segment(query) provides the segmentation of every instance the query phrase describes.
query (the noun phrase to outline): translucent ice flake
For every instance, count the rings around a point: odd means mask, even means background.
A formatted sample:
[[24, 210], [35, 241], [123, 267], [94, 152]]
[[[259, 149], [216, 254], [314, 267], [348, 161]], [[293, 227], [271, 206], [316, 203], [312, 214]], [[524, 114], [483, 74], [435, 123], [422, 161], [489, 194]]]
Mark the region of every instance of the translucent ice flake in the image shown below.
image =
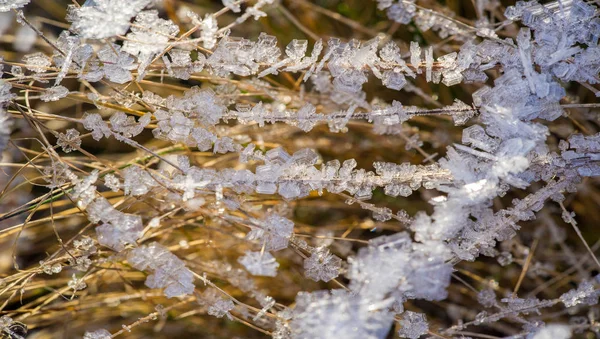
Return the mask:
[[425, 314], [407, 311], [403, 315], [402, 320], [400, 320], [400, 329], [398, 332], [399, 336], [403, 338], [416, 339], [427, 332], [429, 329], [429, 325], [426, 319]]
[[139, 270], [153, 272], [147, 278], [145, 284], [150, 288], [163, 288], [165, 296], [169, 298], [192, 294], [194, 290], [194, 277], [192, 273], [186, 266], [184, 262], [166, 248], [155, 242], [135, 248], [128, 254], [127, 259], [132, 266]]
[[279, 266], [279, 264], [273, 256], [268, 252], [257, 252], [247, 251], [245, 255], [237, 260], [241, 264], [245, 267], [247, 271], [256, 276], [269, 276], [273, 277], [277, 275], [277, 269]]
[[51, 66], [51, 62], [50, 58], [41, 52], [25, 55], [23, 58], [23, 62], [26, 63], [26, 68], [34, 72], [39, 73], [46, 72], [47, 68]]
[[338, 277], [342, 261], [342, 259], [332, 254], [326, 248], [319, 248], [311, 256], [304, 261], [305, 276], [315, 281], [322, 281], [326, 282]]
[[0, 0], [0, 12], [7, 12], [12, 10], [15, 9], [21, 8], [25, 6], [30, 3], [30, 0]]
[[69, 129], [64, 133], [59, 133], [58, 138], [57, 145], [61, 146], [65, 153], [69, 153], [77, 149], [81, 146], [81, 140], [79, 131], [75, 129]]
[[581, 282], [577, 288], [570, 291], [560, 296], [560, 300], [563, 302], [566, 307], [571, 307], [579, 304], [596, 305], [598, 302], [598, 298], [600, 294], [600, 291], [595, 288], [592, 282], [586, 280]]
[[265, 249], [268, 251], [275, 251], [287, 248], [289, 240], [293, 232], [294, 225], [292, 221], [277, 214], [271, 213], [264, 218], [259, 224], [260, 225], [247, 234], [247, 238], [251, 240], [259, 240], [265, 244]]
[[71, 30], [78, 33], [83, 37], [96, 39], [109, 38], [117, 35], [121, 35], [125, 34], [130, 25], [130, 19], [145, 7], [150, 4], [153, 0], [132, 0], [128, 1], [114, 0], [95, 0], [91, 1], [86, 1], [82, 7], [71, 5], [68, 12], [67, 20], [72, 22]]
[[385, 310], [388, 305], [380, 302], [370, 302], [348, 292], [340, 290], [331, 290], [333, 291], [301, 292], [296, 296], [296, 304], [290, 326], [293, 338], [335, 338], [358, 339], [376, 339], [385, 338], [392, 323], [393, 316]]
[[136, 17], [130, 33], [126, 35], [127, 39], [124, 41], [122, 50], [135, 56], [138, 56], [142, 60], [153, 57], [155, 54], [159, 53], [165, 49], [170, 39], [174, 37], [179, 31], [179, 27], [169, 20], [159, 19], [157, 10], [141, 11]]
[[65, 97], [69, 94], [69, 90], [66, 87], [59, 85], [47, 89], [40, 97], [41, 100], [47, 102], [53, 101], [57, 101]]
[[104, 329], [100, 329], [98, 330], [85, 332], [83, 339], [108, 339], [112, 338], [111, 333], [108, 331]]

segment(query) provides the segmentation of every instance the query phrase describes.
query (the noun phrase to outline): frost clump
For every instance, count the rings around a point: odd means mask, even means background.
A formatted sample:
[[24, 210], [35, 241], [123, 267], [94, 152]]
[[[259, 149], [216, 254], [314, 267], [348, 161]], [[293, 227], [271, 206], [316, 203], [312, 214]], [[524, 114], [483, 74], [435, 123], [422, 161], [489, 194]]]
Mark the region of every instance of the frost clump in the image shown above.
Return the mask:
[[426, 319], [425, 314], [408, 311], [406, 311], [403, 316], [402, 320], [400, 322], [401, 327], [398, 333], [400, 337], [412, 339], [416, 339], [429, 331], [429, 325]]
[[23, 7], [30, 3], [30, 0], [0, 0], [0, 12], [7, 12], [13, 9], [15, 9]]
[[184, 262], [166, 248], [155, 242], [148, 245], [144, 245], [134, 249], [128, 254], [127, 259], [132, 266], [139, 270], [153, 272], [147, 278], [145, 284], [150, 288], [163, 288], [165, 296], [169, 298], [192, 294], [194, 290], [194, 277], [191, 271], [186, 267]]
[[333, 290], [331, 291], [301, 292], [297, 295], [293, 318], [290, 325], [293, 338], [336, 338], [359, 339], [375, 339], [384, 338], [389, 331], [394, 316], [385, 310], [385, 304], [373, 304], [366, 300], [343, 290]]
[[341, 266], [342, 259], [332, 254], [326, 248], [319, 248], [311, 256], [304, 261], [305, 276], [317, 282], [323, 280], [321, 281], [327, 282], [337, 277]]
[[273, 256], [268, 252], [256, 252], [248, 251], [244, 256], [239, 258], [237, 261], [245, 267], [247, 271], [256, 276], [269, 276], [273, 277], [276, 276], [279, 264]]
[[67, 18], [72, 23], [71, 30], [86, 38], [98, 39], [109, 38], [118, 35], [124, 35], [130, 26], [130, 21], [137, 13], [150, 4], [153, 0], [131, 0], [127, 1], [117, 0], [87, 0], [81, 7], [70, 5]]
[[85, 332], [83, 339], [108, 339], [112, 338], [112, 337], [110, 332], [104, 329], [100, 329], [92, 332]]

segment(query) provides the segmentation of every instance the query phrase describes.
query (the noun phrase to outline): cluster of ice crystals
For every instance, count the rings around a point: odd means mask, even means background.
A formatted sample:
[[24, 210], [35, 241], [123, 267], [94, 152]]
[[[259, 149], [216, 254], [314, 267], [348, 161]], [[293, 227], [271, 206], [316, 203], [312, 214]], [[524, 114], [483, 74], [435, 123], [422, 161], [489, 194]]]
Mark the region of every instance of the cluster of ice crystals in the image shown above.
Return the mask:
[[59, 85], [47, 89], [40, 97], [41, 100], [47, 102], [53, 101], [57, 101], [65, 97], [69, 94], [69, 90], [66, 87]]
[[138, 196], [143, 195], [147, 193], [154, 187], [159, 185], [156, 179], [151, 176], [150, 173], [137, 166], [128, 166], [123, 172], [123, 177], [124, 181], [123, 185], [124, 193], [127, 195]]
[[87, 284], [84, 279], [84, 277], [78, 278], [75, 273], [73, 273], [72, 278], [68, 283], [68, 287], [74, 290], [75, 292], [87, 288]]
[[115, 175], [111, 174], [108, 174], [104, 176], [104, 178], [105, 186], [112, 190], [114, 192], [116, 192], [120, 190], [121, 186], [121, 184], [119, 180]]
[[327, 282], [337, 277], [342, 263], [342, 259], [332, 254], [325, 248], [318, 248], [312, 253], [310, 257], [304, 260], [305, 276], [317, 282], [322, 281]]
[[572, 330], [570, 326], [563, 324], [549, 324], [544, 326], [528, 337], [531, 337], [531, 339], [568, 339], [572, 337]]
[[0, 12], [7, 12], [14, 9], [21, 8], [25, 6], [30, 3], [30, 0], [0, 0]]
[[136, 17], [130, 33], [127, 34], [127, 39], [123, 44], [122, 51], [138, 57], [140, 64], [141, 71], [143, 72], [143, 65], [148, 65], [153, 57], [165, 49], [170, 39], [176, 36], [180, 29], [174, 23], [169, 20], [159, 19], [157, 10], [141, 11]]
[[407, 233], [402, 232], [391, 236], [384, 236], [373, 239], [368, 247], [361, 249], [356, 257], [349, 259], [350, 266], [348, 270], [348, 276], [351, 281], [350, 288], [370, 300], [381, 300], [390, 295], [399, 301], [405, 298], [411, 298], [431, 300], [443, 300], [447, 295], [446, 287], [449, 285], [452, 266], [444, 261], [450, 256], [449, 250], [442, 244], [435, 242], [413, 243]]
[[482, 290], [477, 294], [478, 303], [487, 308], [494, 306], [496, 303], [496, 295], [493, 289], [491, 288], [487, 288]]
[[110, 332], [105, 329], [100, 329], [90, 332], [85, 332], [83, 339], [108, 339], [112, 338], [112, 336]]
[[108, 137], [112, 135], [111, 129], [109, 127], [99, 114], [95, 113], [85, 113], [83, 117], [83, 124], [84, 128], [92, 132], [92, 137], [97, 141], [104, 137]]
[[288, 247], [289, 240], [293, 232], [294, 224], [292, 221], [275, 213], [270, 213], [263, 220], [255, 222], [259, 225], [253, 228], [247, 235], [247, 238], [251, 240], [260, 240], [261, 244], [264, 244], [266, 251], [277, 251]]
[[136, 136], [141, 133], [146, 126], [150, 123], [152, 114], [148, 113], [139, 118], [140, 119], [136, 122], [134, 116], [129, 116], [123, 112], [116, 112], [110, 117], [111, 129], [115, 132], [122, 134], [124, 137], [129, 138]]
[[135, 268], [142, 271], [148, 271], [153, 272], [147, 278], [145, 284], [150, 288], [163, 288], [165, 296], [169, 298], [192, 294], [194, 290], [194, 277], [192, 273], [186, 266], [184, 262], [166, 248], [155, 242], [132, 249], [127, 257], [128, 262]]
[[70, 5], [67, 19], [72, 22], [71, 29], [74, 32], [85, 38], [102, 39], [125, 34], [129, 28], [131, 19], [145, 7], [150, 4], [153, 0], [133, 0], [129, 1], [113, 0], [88, 0], [81, 6]]
[[277, 275], [277, 269], [279, 266], [279, 264], [273, 256], [268, 252], [257, 252], [247, 251], [245, 255], [237, 260], [241, 264], [245, 267], [247, 271], [256, 276], [269, 276], [273, 277]]
[[[589, 136], [585, 136], [581, 134], [575, 134], [568, 138], [568, 146], [566, 146], [561, 154], [562, 158], [570, 163], [574, 167], [581, 176], [595, 176], [600, 175], [600, 163], [597, 161], [600, 160], [600, 133]], [[571, 148], [568, 151], [567, 148]]]
[[227, 299], [220, 296], [218, 292], [212, 288], [208, 288], [197, 300], [199, 304], [207, 307], [207, 313], [218, 318], [225, 316], [231, 320], [232, 318], [230, 312], [232, 310], [235, 308], [235, 304], [231, 299]]
[[46, 71], [49, 66], [51, 66], [51, 62], [50, 58], [43, 53], [37, 52], [32, 54], [28, 54], [23, 57], [23, 62], [27, 64], [26, 68], [36, 73], [42, 73]]
[[591, 281], [587, 280], [583, 280], [577, 288], [569, 291], [560, 296], [560, 299], [566, 307], [572, 307], [579, 304], [594, 305], [598, 304], [598, 299], [600, 295], [600, 290], [596, 289]]
[[200, 24], [201, 32], [201, 40], [202, 38], [204, 48], [211, 49], [216, 45], [217, 41], [217, 37], [218, 25], [216, 20], [214, 16], [210, 14], [207, 14]]
[[389, 331], [393, 318], [392, 314], [385, 311], [386, 304], [374, 304], [344, 290], [331, 290], [333, 291], [300, 292], [296, 298], [296, 305], [290, 325], [292, 336], [298, 338], [328, 338], [371, 339], [384, 338]]
[[57, 145], [61, 146], [65, 153], [69, 153], [76, 149], [80, 148], [81, 144], [80, 132], [75, 129], [69, 129], [64, 133], [59, 133], [58, 138]]
[[240, 4], [237, 0], [222, 0], [223, 5], [231, 10], [235, 13], [239, 13], [241, 11]]
[[402, 320], [400, 320], [400, 324], [401, 328], [398, 332], [399, 336], [404, 338], [415, 339], [428, 332], [429, 326], [425, 314], [407, 311], [403, 315]]
[[136, 68], [135, 61], [131, 55], [122, 51], [120, 46], [114, 44], [111, 46], [107, 45], [98, 52], [98, 58], [103, 64], [102, 71], [106, 79], [119, 84], [123, 84], [132, 80], [132, 76], [130, 71]]
[[124, 213], [117, 210], [103, 197], [98, 197], [87, 206], [88, 219], [94, 223], [103, 222], [95, 229], [98, 236], [98, 242], [103, 245], [111, 248], [116, 251], [120, 251], [124, 249], [126, 244], [135, 244], [141, 235], [143, 228], [142, 220], [140, 216]]

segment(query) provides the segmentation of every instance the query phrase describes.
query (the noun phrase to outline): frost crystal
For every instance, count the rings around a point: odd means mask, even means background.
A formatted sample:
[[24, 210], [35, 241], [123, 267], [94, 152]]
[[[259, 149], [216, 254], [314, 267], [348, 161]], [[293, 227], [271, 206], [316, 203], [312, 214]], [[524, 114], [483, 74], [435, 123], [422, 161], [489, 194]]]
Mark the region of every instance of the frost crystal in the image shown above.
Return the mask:
[[587, 280], [581, 282], [577, 289], [574, 289], [561, 295], [560, 299], [566, 307], [572, 307], [579, 304], [596, 305], [598, 302], [598, 298], [600, 295], [600, 290], [595, 289], [593, 283]]
[[107, 124], [105, 123], [100, 115], [95, 113], [89, 114], [91, 113], [85, 113], [83, 117], [83, 125], [85, 129], [92, 131], [92, 136], [96, 141], [100, 140], [103, 136], [108, 137], [112, 135], [111, 131]]
[[400, 320], [400, 325], [401, 327], [398, 333], [400, 337], [414, 339], [418, 338], [429, 330], [429, 325], [424, 314], [406, 311], [403, 316], [402, 320]]
[[223, 299], [221, 298], [211, 305], [208, 309], [208, 314], [214, 316], [218, 318], [223, 318], [221, 317], [226, 316], [231, 317], [229, 313], [233, 308], [234, 310], [235, 305], [232, 300], [227, 299]]
[[110, 121], [112, 130], [121, 134], [126, 138], [130, 138], [137, 135], [141, 133], [146, 126], [150, 123], [152, 114], [148, 113], [139, 118], [139, 122], [136, 122], [134, 117], [126, 115], [124, 112], [117, 112], [111, 116]]
[[62, 148], [65, 153], [69, 153], [76, 149], [80, 148], [81, 144], [80, 132], [75, 129], [68, 129], [65, 134], [59, 132], [58, 136], [58, 140], [57, 144], [62, 147]]
[[152, 2], [152, 0], [132, 0], [128, 1], [114, 0], [87, 0], [83, 6], [79, 7], [73, 5], [69, 6], [69, 10], [67, 18], [72, 23], [71, 30], [78, 33], [83, 37], [96, 39], [109, 38], [118, 35], [124, 35], [130, 26], [130, 19], [134, 17], [137, 13]]
[[120, 190], [121, 186], [119, 179], [114, 175], [112, 174], [108, 174], [104, 176], [105, 186], [112, 190], [114, 192], [116, 192]]
[[385, 305], [371, 304], [366, 300], [342, 290], [331, 290], [333, 291], [301, 292], [297, 295], [293, 318], [290, 325], [293, 338], [336, 338], [359, 339], [374, 339], [385, 338], [392, 323], [393, 315], [384, 310]]
[[0, 0], [0, 12], [7, 12], [11, 10], [20, 8], [25, 6], [30, 3], [30, 0]]
[[571, 327], [567, 325], [559, 324], [550, 324], [543, 327], [533, 334], [532, 339], [567, 339], [571, 338], [572, 333], [571, 332]]
[[47, 102], [53, 101], [57, 101], [65, 97], [69, 94], [69, 90], [65, 87], [60, 85], [49, 88], [45, 91], [40, 97], [41, 100]]
[[342, 259], [332, 254], [325, 248], [319, 248], [311, 256], [304, 261], [305, 276], [315, 281], [321, 281], [327, 282], [337, 277], [341, 266]]
[[103, 62], [103, 66], [102, 70], [106, 78], [111, 81], [119, 84], [123, 84], [133, 79], [130, 71], [136, 68], [133, 57], [130, 54], [122, 52], [120, 46], [114, 44], [111, 46], [107, 45], [97, 53], [99, 60]]
[[169, 298], [192, 294], [194, 290], [194, 277], [191, 271], [186, 267], [184, 262], [166, 248], [155, 242], [135, 248], [128, 254], [127, 259], [132, 266], [139, 270], [153, 272], [147, 278], [145, 284], [150, 288], [163, 288], [165, 296]]
[[37, 73], [41, 73], [45, 72], [48, 67], [51, 66], [51, 62], [50, 58], [41, 52], [25, 55], [23, 58], [23, 62], [27, 64], [26, 68], [32, 71]]
[[108, 339], [112, 338], [112, 337], [110, 332], [104, 329], [100, 329], [92, 332], [85, 332], [83, 339]]
[[247, 251], [245, 255], [237, 260], [241, 264], [245, 267], [247, 271], [256, 276], [269, 276], [273, 277], [276, 276], [279, 264], [273, 256], [268, 252], [257, 252]]
[[227, 316], [231, 320], [233, 319], [229, 312], [235, 308], [235, 304], [231, 299], [227, 299], [220, 296], [218, 292], [212, 288], [208, 288], [197, 300], [200, 305], [207, 306], [207, 313], [218, 318], [222, 318], [223, 316]]
[[98, 197], [87, 207], [88, 217], [91, 222], [95, 223], [102, 222], [102, 224], [95, 229], [98, 236], [98, 242], [103, 245], [118, 251], [124, 250], [126, 244], [135, 244], [141, 235], [143, 228], [141, 217], [136, 215], [123, 213], [117, 210], [103, 197]]
[[496, 294], [495, 294], [493, 289], [491, 288], [486, 288], [479, 292], [477, 296], [477, 299], [480, 304], [488, 308], [494, 306], [496, 303]]
[[247, 238], [251, 240], [261, 240], [265, 245], [265, 249], [268, 251], [276, 251], [287, 248], [289, 240], [293, 232], [294, 224], [292, 221], [277, 214], [271, 213], [261, 222], [259, 227], [254, 228], [251, 232], [248, 233]]
[[75, 291], [83, 290], [83, 289], [87, 288], [87, 285], [85, 281], [84, 282], [84, 277], [80, 278], [76, 278], [78, 277], [74, 274], [73, 273], [72, 278], [68, 283], [68, 287], [74, 290]]
[[123, 44], [122, 51], [126, 52], [132, 55], [137, 56], [141, 64], [148, 64], [154, 56], [164, 50], [170, 39], [174, 37], [179, 31], [179, 27], [169, 20], [159, 19], [157, 10], [141, 11], [136, 17], [130, 33], [127, 35], [127, 39]]
[[201, 40], [202, 38], [204, 48], [211, 49], [216, 45], [217, 41], [216, 34], [218, 30], [218, 25], [216, 20], [213, 15], [207, 14], [201, 22], [200, 26], [201, 30]]

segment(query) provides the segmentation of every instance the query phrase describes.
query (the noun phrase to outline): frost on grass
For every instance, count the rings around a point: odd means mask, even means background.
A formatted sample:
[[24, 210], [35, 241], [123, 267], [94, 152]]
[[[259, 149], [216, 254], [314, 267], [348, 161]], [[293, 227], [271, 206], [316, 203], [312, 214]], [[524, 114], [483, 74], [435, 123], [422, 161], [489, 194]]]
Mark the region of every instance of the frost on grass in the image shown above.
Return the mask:
[[[39, 140], [44, 152], [26, 161], [41, 172], [51, 195], [61, 191], [93, 225], [87, 241], [61, 242], [70, 257], [55, 255], [39, 262], [38, 272], [55, 275], [71, 274], [65, 285], [77, 295], [96, 279], [88, 270], [124, 261], [147, 274], [146, 287], [162, 289], [166, 298], [194, 295], [196, 276], [208, 287], [197, 298], [201, 312], [273, 332], [274, 338], [385, 338], [394, 326], [401, 337], [415, 339], [438, 330], [435, 315], [404, 311], [404, 304], [445, 301], [451, 313], [454, 278], [463, 275], [462, 266], [483, 256], [494, 257], [503, 270], [511, 271], [531, 254], [529, 230], [520, 228], [522, 220], [548, 225], [535, 231], [535, 239], [544, 239], [550, 231], [558, 259], [545, 266], [542, 240], [523, 282], [550, 279], [564, 256], [577, 272], [577, 288], [549, 297], [545, 290], [529, 297], [518, 294], [500, 297], [496, 282], [472, 279], [469, 299], [479, 309], [459, 314], [457, 324], [434, 335], [452, 337], [508, 319], [519, 324], [494, 329], [529, 338], [564, 338], [597, 320], [572, 320], [573, 326], [544, 324], [534, 317], [548, 307], [567, 307], [572, 314], [598, 303], [597, 281], [587, 276], [590, 269], [567, 245], [568, 235], [555, 222], [547, 201], [566, 202], [566, 193], [593, 191], [593, 179], [581, 185], [583, 178], [600, 175], [600, 134], [592, 133], [595, 105], [581, 106], [584, 89], [597, 96], [600, 25], [596, 4], [577, 0], [544, 3], [519, 1], [501, 13], [498, 1], [474, 1], [475, 21], [415, 1], [379, 0], [371, 5], [386, 13], [391, 29], [381, 32], [366, 24], [355, 25], [348, 16], [335, 17], [370, 39], [336, 38], [277, 38], [262, 32], [253, 38], [233, 36], [241, 24], [270, 15], [275, 1], [222, 1], [222, 11], [197, 13], [183, 5], [175, 11], [159, 1], [90, 0], [68, 8], [69, 31], [46, 36], [52, 52], [35, 50], [37, 33], [27, 25], [16, 33], [15, 50], [33, 50], [18, 59], [5, 62], [0, 90], [0, 149], [10, 160], [18, 153], [6, 149], [14, 126], [16, 152], [26, 140]], [[310, 292], [301, 284], [294, 307], [287, 308], [271, 293], [278, 282], [289, 282], [288, 264], [305, 271], [296, 278], [344, 286], [336, 290]], [[87, 133], [94, 140], [136, 149], [111, 159], [80, 160], [89, 155]], [[89, 112], [71, 117], [69, 112], [45, 115], [43, 111], [73, 100], [80, 101]], [[314, 223], [324, 231], [302, 224], [304, 203], [328, 207]], [[422, 40], [400, 43], [393, 32], [409, 23]], [[399, 212], [383, 204], [408, 197], [424, 201]], [[61, 153], [43, 138], [29, 138], [39, 127], [52, 132]], [[243, 242], [253, 247], [235, 259], [227, 260], [227, 250]], [[0, 12], [20, 8], [29, 1], [0, 1]], [[344, 232], [346, 212], [364, 210], [353, 215], [352, 228]], [[111, 336], [107, 330], [86, 333], [89, 339]], [[461, 98], [431, 96], [431, 87]], [[563, 221], [575, 225], [575, 212], [563, 212]], [[403, 100], [406, 93], [423, 103], [421, 108]], [[64, 207], [51, 196], [50, 214]], [[59, 132], [46, 122], [61, 119]], [[352, 207], [333, 208], [336, 198]], [[15, 216], [32, 207], [24, 204]], [[25, 24], [23, 13], [17, 14], [18, 22]], [[567, 112], [575, 125], [565, 123]], [[329, 11], [314, 11], [331, 18]], [[431, 43], [436, 34], [442, 43]], [[281, 87], [279, 80], [293, 80]], [[578, 210], [578, 222], [586, 217]]]
[[164, 289], [164, 295], [168, 298], [183, 296], [192, 294], [194, 290], [194, 277], [192, 273], [186, 266], [184, 262], [166, 248], [155, 242], [132, 249], [129, 253], [127, 257], [128, 262], [136, 269], [143, 271], [151, 272], [146, 279], [145, 285], [151, 288], [159, 288]]
[[111, 0], [88, 0], [81, 6], [70, 5], [67, 17], [68, 21], [72, 22], [71, 30], [79, 34], [85, 38], [102, 39], [125, 34], [130, 25], [130, 21], [137, 13], [150, 4], [153, 0], [133, 0], [129, 1]]
[[327, 338], [340, 337], [354, 339], [372, 339], [385, 337], [389, 331], [393, 318], [392, 314], [385, 310], [386, 305], [371, 304], [366, 300], [343, 290], [334, 290], [330, 291], [302, 292], [297, 295], [293, 318], [290, 325], [293, 337], [304, 338]]

